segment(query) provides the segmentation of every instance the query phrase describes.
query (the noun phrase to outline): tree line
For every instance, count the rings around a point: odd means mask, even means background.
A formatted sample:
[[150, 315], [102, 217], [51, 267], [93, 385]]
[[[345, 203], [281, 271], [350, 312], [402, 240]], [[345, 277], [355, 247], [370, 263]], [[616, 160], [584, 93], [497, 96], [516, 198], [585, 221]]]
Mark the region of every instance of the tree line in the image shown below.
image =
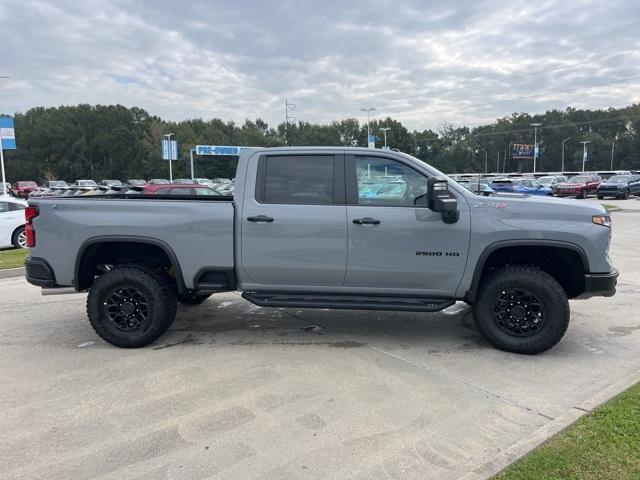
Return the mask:
[[[352, 117], [324, 125], [301, 122], [271, 126], [259, 119], [238, 124], [216, 118], [210, 120], [192, 119], [176, 122], [166, 121], [137, 107], [129, 108], [119, 105], [83, 105], [52, 108], [37, 107], [15, 115], [17, 150], [4, 151], [8, 181], [31, 179], [41, 181], [56, 179], [74, 180], [81, 178], [101, 179], [168, 178], [168, 164], [161, 159], [160, 143], [165, 133], [172, 132], [179, 144], [180, 160], [173, 163], [174, 178], [189, 177], [189, 150], [198, 144], [272, 147], [285, 145], [346, 146], [367, 146], [367, 125]], [[376, 146], [382, 146], [383, 138], [380, 128], [387, 127], [387, 145], [414, 156], [447, 173], [485, 172], [485, 165], [489, 172], [522, 170], [531, 171], [533, 162], [511, 160], [508, 147], [512, 143], [533, 143], [533, 123], [542, 123], [537, 132], [541, 150], [537, 165], [537, 171], [559, 171], [561, 166], [562, 140], [569, 138], [565, 143], [565, 170], [580, 170], [582, 166], [582, 141], [589, 141], [589, 160], [586, 170], [606, 170], [610, 169], [613, 150], [613, 169], [640, 169], [640, 103], [625, 108], [600, 110], [552, 110], [542, 114], [515, 113], [489, 124], [472, 128], [447, 125], [435, 130], [410, 131], [400, 122], [389, 117], [373, 119], [368, 127], [378, 137]], [[234, 177], [237, 158], [233, 157], [198, 157], [196, 161], [196, 177]]]

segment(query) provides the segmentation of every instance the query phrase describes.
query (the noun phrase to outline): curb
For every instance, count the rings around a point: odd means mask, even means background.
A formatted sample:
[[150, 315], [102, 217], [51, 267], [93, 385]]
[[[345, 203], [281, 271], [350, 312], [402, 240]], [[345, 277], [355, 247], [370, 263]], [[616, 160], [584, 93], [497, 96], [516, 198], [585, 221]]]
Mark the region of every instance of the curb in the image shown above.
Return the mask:
[[507, 448], [489, 461], [462, 476], [460, 480], [476, 480], [489, 478], [497, 474], [536, 448], [574, 423], [582, 417], [590, 413], [599, 406], [626, 390], [640, 381], [640, 371], [636, 371], [600, 391], [586, 400], [581, 404], [566, 411], [547, 424], [539, 428], [527, 437]]
[[0, 279], [10, 278], [24, 276], [25, 274], [25, 267], [20, 267], [16, 268], [4, 269], [0, 270]]

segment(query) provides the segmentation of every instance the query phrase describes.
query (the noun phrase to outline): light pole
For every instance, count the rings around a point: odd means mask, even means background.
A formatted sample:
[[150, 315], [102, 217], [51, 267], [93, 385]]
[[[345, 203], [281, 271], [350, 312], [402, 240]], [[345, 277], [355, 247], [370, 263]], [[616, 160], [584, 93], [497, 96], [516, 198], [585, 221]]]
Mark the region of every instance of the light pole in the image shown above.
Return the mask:
[[485, 149], [479, 149], [477, 147], [475, 151], [476, 155], [479, 154], [480, 151], [484, 151], [485, 155], [485, 175], [487, 174], [488, 162], [488, 157], [487, 150]]
[[190, 151], [190, 163], [191, 175], [191, 179], [194, 180], [194, 156], [193, 158], [194, 153], [196, 150], [196, 148], [191, 148]]
[[615, 142], [617, 138], [617, 134], [612, 143], [611, 153], [610, 166], [610, 170], [613, 170], [613, 162], [614, 156]]
[[370, 128], [370, 112], [375, 111], [375, 107], [372, 106], [368, 108], [361, 108], [361, 111], [366, 112], [367, 112], [367, 146], [369, 146]]
[[561, 173], [564, 173], [564, 169], [565, 151], [565, 144], [569, 139], [570, 141], [570, 136], [562, 141], [562, 158], [561, 169]]
[[583, 153], [582, 172], [586, 171], [585, 170], [585, 164], [587, 156], [587, 145], [588, 143], [589, 145], [590, 141], [581, 141], [583, 142], [578, 142], [583, 144]]
[[172, 172], [172, 166], [171, 151], [172, 153], [171, 144], [171, 136], [175, 135], [173, 134], [175, 133], [167, 133], [169, 134], [162, 135], [167, 139], [168, 145], [168, 152], [169, 162], [170, 178], [170, 182], [173, 183]]
[[537, 132], [537, 128], [543, 124], [540, 123], [533, 123], [529, 125], [534, 127], [534, 154], [533, 171], [534, 175], [536, 172], [536, 167], [538, 152]]
[[[2, 141], [1, 130], [0, 132], [0, 165], [2, 184], [2, 188], [1, 192], [2, 196], [7, 195], [6, 187], [6, 183], [4, 163]], [[8, 79], [11, 77], [7, 76], [0, 76], [0, 79]]]
[[378, 129], [383, 132], [384, 136], [384, 149], [387, 149], [387, 131], [391, 130], [391, 128], [389, 127], [386, 127]]

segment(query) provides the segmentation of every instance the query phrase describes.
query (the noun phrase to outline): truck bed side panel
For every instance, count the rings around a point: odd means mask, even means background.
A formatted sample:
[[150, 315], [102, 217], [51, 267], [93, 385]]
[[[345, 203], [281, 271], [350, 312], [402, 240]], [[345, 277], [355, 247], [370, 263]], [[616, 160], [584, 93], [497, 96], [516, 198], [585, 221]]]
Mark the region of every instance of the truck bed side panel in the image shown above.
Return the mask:
[[86, 243], [102, 238], [129, 238], [140, 242], [146, 239], [156, 240], [170, 248], [180, 265], [186, 287], [192, 289], [194, 278], [199, 270], [206, 267], [234, 269], [234, 207], [232, 202], [187, 200], [135, 199], [71, 199], [33, 199], [30, 203], [40, 208], [40, 214], [33, 222], [36, 233], [36, 247], [31, 250], [31, 256], [45, 258], [52, 266], [58, 285], [72, 285], [75, 274], [76, 257]]

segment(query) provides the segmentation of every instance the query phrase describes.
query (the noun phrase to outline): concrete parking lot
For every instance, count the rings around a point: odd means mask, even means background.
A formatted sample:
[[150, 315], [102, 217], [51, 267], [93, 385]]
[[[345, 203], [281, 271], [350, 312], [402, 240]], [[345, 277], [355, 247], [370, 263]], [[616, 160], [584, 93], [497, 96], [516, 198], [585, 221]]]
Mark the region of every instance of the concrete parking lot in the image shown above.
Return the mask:
[[221, 294], [196, 307], [181, 307], [172, 330], [151, 348], [121, 351], [104, 343], [92, 332], [84, 310], [85, 294], [42, 297], [37, 289], [20, 278], [0, 279], [0, 404], [0, 479], [116, 479], [205, 478], [228, 479], [373, 479], [484, 478], [628, 385], [640, 380], [640, 318], [637, 313], [640, 283], [640, 200], [603, 202], [625, 206], [614, 214], [613, 260], [621, 272], [617, 296], [571, 302], [572, 321], [564, 340], [548, 353], [530, 358], [492, 349], [475, 330], [470, 310], [461, 302], [438, 314], [272, 309], [254, 307], [235, 294]]

